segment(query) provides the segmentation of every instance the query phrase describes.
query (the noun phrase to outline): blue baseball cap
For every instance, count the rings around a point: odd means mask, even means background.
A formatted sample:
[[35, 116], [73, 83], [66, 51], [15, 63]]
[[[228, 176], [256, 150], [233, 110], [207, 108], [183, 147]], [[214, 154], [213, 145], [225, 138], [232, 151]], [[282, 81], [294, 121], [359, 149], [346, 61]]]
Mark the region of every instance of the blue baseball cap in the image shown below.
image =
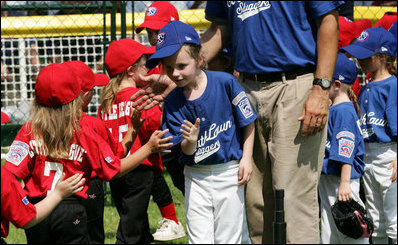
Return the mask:
[[356, 65], [355, 62], [346, 57], [343, 53], [339, 53], [337, 57], [334, 74], [333, 75], [333, 81], [338, 80], [343, 83], [348, 84], [354, 84], [358, 74], [358, 70]]
[[193, 27], [180, 21], [172, 21], [159, 30], [157, 43], [156, 46], [156, 51], [147, 61], [146, 66], [150, 69], [154, 68], [159, 62], [163, 58], [168, 57], [174, 54], [181, 48], [183, 44], [188, 43], [196, 44], [197, 45], [201, 45], [199, 36]]
[[353, 44], [340, 49], [347, 52], [357, 59], [365, 59], [370, 57], [378, 53], [385, 53], [390, 55], [395, 58], [396, 54], [396, 48], [395, 37], [390, 32], [386, 30], [381, 27], [376, 27], [372, 28], [369, 28], [363, 31]]

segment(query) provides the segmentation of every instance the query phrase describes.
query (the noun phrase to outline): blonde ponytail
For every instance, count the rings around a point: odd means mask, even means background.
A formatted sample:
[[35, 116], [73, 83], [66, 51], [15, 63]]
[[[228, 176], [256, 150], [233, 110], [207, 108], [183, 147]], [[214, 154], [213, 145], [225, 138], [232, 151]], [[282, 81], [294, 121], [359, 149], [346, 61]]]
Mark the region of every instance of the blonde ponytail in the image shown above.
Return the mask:
[[126, 71], [125, 71], [110, 79], [110, 82], [104, 87], [102, 89], [100, 97], [101, 109], [108, 115], [109, 115], [112, 102], [116, 100], [117, 95], [119, 88], [119, 87], [124, 76]]

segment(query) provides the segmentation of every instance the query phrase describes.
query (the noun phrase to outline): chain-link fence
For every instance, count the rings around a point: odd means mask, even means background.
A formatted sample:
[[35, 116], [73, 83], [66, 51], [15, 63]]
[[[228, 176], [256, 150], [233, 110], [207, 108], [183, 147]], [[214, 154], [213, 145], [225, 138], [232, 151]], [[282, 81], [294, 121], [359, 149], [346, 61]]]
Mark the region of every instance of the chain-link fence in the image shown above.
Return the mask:
[[[137, 26], [143, 23], [146, 9], [153, 1], [6, 1], [2, 1], [1, 36], [1, 109], [10, 116], [10, 124], [1, 126], [2, 134], [1, 144], [2, 148], [10, 145], [20, 127], [28, 118], [30, 102], [32, 101], [36, 76], [42, 67], [54, 62], [58, 63], [70, 60], [81, 60], [91, 67], [94, 72], [105, 72], [103, 63], [105, 51], [111, 40], [128, 37], [133, 39], [133, 31]], [[194, 26], [200, 35], [210, 24], [204, 17], [205, 1], [170, 1], [179, 11], [180, 20]], [[397, 12], [395, 7], [353, 6], [353, 20], [368, 18], [374, 24], [388, 11]], [[99, 104], [99, 88], [96, 88], [95, 93], [87, 111], [88, 115], [95, 115]], [[138, 41], [145, 45], [149, 45], [145, 30], [134, 37]]]

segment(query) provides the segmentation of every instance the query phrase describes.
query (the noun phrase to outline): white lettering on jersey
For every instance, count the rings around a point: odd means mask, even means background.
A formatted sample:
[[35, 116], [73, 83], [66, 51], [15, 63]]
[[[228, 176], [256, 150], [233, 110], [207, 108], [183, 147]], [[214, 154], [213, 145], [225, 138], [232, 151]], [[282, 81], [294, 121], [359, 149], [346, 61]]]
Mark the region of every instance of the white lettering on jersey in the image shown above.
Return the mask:
[[220, 148], [220, 142], [217, 140], [216, 142], [212, 144], [202, 148], [197, 149], [196, 153], [195, 151], [195, 155], [194, 159], [195, 163], [197, 163], [208, 157], [213, 154], [217, 152]]
[[[118, 104], [119, 105], [113, 104], [111, 107], [110, 113], [109, 115], [105, 113], [105, 112], [101, 110], [101, 115], [102, 119], [106, 121], [109, 120], [113, 120], [126, 116], [130, 116], [130, 114], [131, 106], [133, 102], [131, 101], [123, 101]], [[119, 111], [118, 109], [119, 107]]]
[[271, 5], [269, 1], [260, 1], [253, 3], [247, 4], [243, 1], [227, 1], [227, 6], [230, 7], [235, 4], [239, 4], [239, 5], [236, 9], [237, 17], [241, 19], [243, 21], [247, 18], [257, 14], [271, 7]]
[[373, 135], [374, 133], [374, 129], [371, 127], [363, 128], [360, 126], [365, 125], [374, 125], [382, 127], [384, 127], [387, 125], [387, 121], [383, 119], [374, 117], [375, 113], [373, 112], [368, 112], [370, 113], [365, 113], [362, 117], [357, 123], [358, 127], [361, 129], [361, 133], [364, 139], [369, 137]]
[[60, 163], [55, 162], [51, 162], [45, 161], [44, 176], [50, 176], [50, 171], [55, 171], [55, 173], [54, 178], [52, 182], [51, 188], [48, 192], [47, 190], [47, 195], [51, 193], [55, 188], [55, 186], [58, 181], [61, 177], [63, 172], [63, 165]]
[[219, 134], [227, 130], [232, 127], [232, 123], [229, 119], [228, 121], [222, 124], [223, 125], [218, 125], [218, 127], [216, 123], [214, 123], [210, 126], [209, 130], [204, 132], [204, 133], [200, 138], [197, 143], [198, 147], [203, 147], [206, 143], [207, 141], [215, 139], [218, 135]]
[[78, 162], [82, 162], [83, 158], [83, 154], [87, 152], [81, 147], [82, 146], [76, 144], [72, 144], [70, 148], [69, 156], [69, 160], [78, 161]]

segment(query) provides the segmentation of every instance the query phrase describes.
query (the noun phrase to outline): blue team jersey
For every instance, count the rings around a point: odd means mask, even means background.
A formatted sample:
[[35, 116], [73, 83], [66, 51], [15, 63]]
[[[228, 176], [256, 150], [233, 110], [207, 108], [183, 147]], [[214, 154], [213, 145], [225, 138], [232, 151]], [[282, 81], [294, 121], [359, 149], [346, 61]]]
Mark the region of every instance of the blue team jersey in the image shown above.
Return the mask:
[[243, 89], [233, 76], [228, 73], [204, 70], [207, 76], [207, 85], [205, 91], [198, 99], [192, 100], [187, 100], [183, 92], [183, 89], [179, 87], [175, 88], [165, 99], [163, 113], [163, 122], [162, 127], [169, 130], [165, 137], [172, 135], [174, 139], [170, 140], [176, 145], [183, 141], [182, 135], [180, 131], [184, 119], [194, 123], [196, 118], [200, 118], [200, 129], [196, 151], [193, 156], [187, 156], [182, 154], [180, 158], [181, 162], [191, 166], [197, 164], [206, 165], [224, 163], [233, 160], [239, 160], [242, 156], [242, 149], [240, 128], [248, 125], [254, 121], [257, 117]]
[[365, 164], [363, 160], [364, 156], [364, 141], [357, 123], [359, 119], [356, 113], [356, 111], [352, 102], [345, 102], [329, 107], [329, 118], [327, 132], [327, 137], [324, 161], [323, 162], [322, 173], [332, 175], [341, 176], [341, 171], [342, 163], [344, 163], [352, 165], [351, 175], [351, 179], [359, 178], [363, 175]]
[[397, 77], [392, 76], [382, 81], [371, 82], [364, 86], [361, 90], [358, 97], [358, 104], [359, 104], [363, 115], [359, 122], [363, 137], [365, 142], [378, 142], [382, 143], [395, 142], [397, 141]]
[[235, 58], [235, 69], [240, 72], [255, 74], [289, 71], [302, 67], [316, 64], [316, 29], [315, 20], [321, 16], [328, 13], [344, 3], [343, 1], [208, 1], [205, 9], [206, 19], [213, 22], [221, 24], [228, 24], [233, 42], [233, 54]]

